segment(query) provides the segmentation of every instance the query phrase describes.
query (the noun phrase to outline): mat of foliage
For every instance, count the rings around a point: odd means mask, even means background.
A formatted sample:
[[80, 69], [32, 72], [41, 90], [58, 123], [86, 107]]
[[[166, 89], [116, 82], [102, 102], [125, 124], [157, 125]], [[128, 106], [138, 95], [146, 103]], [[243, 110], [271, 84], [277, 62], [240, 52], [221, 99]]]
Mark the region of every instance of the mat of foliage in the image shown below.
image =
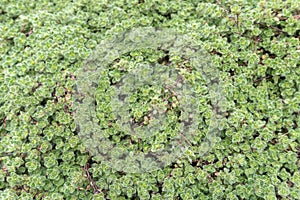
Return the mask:
[[[8, 200], [23, 199], [153, 199], [300, 199], [300, 146], [299, 114], [300, 110], [300, 60], [300, 15], [299, 2], [292, 0], [249, 1], [235, 0], [198, 1], [166, 0], [98, 0], [77, 0], [73, 2], [40, 0], [1, 0], [0, 5], [0, 176], [0, 199]], [[107, 166], [93, 160], [78, 137], [72, 115], [72, 93], [77, 70], [82, 67], [84, 61], [100, 41], [115, 33], [121, 32], [130, 28], [143, 26], [166, 27], [174, 28], [181, 33], [190, 33], [197, 40], [202, 41], [204, 49], [209, 52], [215, 65], [220, 71], [227, 98], [226, 129], [222, 133], [220, 142], [204, 157], [197, 157], [197, 152], [189, 152], [179, 160], [171, 165], [160, 170], [142, 174], [127, 174], [114, 171]], [[144, 58], [137, 52], [123, 59], [128, 62]]]

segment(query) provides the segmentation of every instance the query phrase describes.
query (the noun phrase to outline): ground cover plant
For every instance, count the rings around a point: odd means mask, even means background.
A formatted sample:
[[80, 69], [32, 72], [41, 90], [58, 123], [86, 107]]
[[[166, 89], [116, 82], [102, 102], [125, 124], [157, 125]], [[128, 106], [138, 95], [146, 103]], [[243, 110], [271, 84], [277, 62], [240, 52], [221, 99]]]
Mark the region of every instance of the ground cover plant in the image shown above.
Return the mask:
[[[16, 1], [2, 0], [0, 4], [0, 172], [0, 199], [172, 199], [300, 199], [300, 132], [299, 128], [300, 96], [299, 88], [300, 80], [300, 4], [294, 0], [251, 1], [231, 0], [202, 1], [156, 0], [123, 0], [105, 1], [79, 0], [70, 2], [41, 0], [33, 1], [26, 0]], [[204, 156], [199, 156], [197, 143], [179, 159], [161, 169], [146, 173], [125, 173], [116, 171], [93, 157], [78, 135], [78, 131], [74, 122], [72, 100], [78, 70], [101, 41], [131, 28], [148, 26], [162, 28], [172, 28], [180, 33], [189, 34], [197, 41], [210, 56], [215, 67], [219, 70], [226, 99], [226, 122], [222, 131], [218, 138], [219, 142]], [[167, 52], [140, 50], [124, 55], [110, 65], [111, 84], [120, 80], [121, 67], [131, 67], [136, 62], [155, 62], [176, 67], [176, 62], [168, 58]], [[202, 129], [206, 130], [210, 116], [210, 105], [205, 85], [201, 85], [200, 91], [204, 95], [201, 99]], [[143, 118], [144, 108], [136, 104], [134, 115], [138, 121]], [[98, 102], [110, 95], [102, 92], [104, 85], [99, 84]], [[108, 117], [98, 112], [98, 120], [105, 122]], [[139, 98], [146, 98], [149, 90], [137, 94]], [[120, 137], [113, 137], [114, 141], [127, 145]], [[142, 148], [152, 148], [146, 145]]]

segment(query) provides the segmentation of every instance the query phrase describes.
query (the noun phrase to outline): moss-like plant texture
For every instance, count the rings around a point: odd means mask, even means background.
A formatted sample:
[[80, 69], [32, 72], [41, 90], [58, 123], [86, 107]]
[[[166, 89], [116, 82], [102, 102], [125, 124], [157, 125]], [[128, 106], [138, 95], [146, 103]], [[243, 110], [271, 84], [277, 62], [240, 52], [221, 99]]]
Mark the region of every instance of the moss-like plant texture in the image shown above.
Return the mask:
[[[248, 1], [234, 0], [197, 1], [193, 0], [78, 0], [69, 2], [57, 0], [22, 0], [18, 1], [2, 0], [0, 4], [0, 199], [6, 200], [55, 199], [113, 199], [179, 199], [187, 200], [194, 199], [300, 199], [300, 90], [300, 11], [299, 2], [295, 0]], [[114, 35], [136, 27], [171, 28], [179, 33], [189, 35], [209, 54], [212, 64], [219, 71], [226, 104], [223, 113], [226, 120], [215, 146], [204, 155], [199, 155], [198, 147], [207, 130], [211, 114], [211, 102], [208, 96], [209, 90], [199, 75], [196, 80], [197, 90], [201, 95], [199, 99], [200, 127], [188, 151], [177, 160], [158, 170], [145, 173], [127, 173], [115, 170], [93, 156], [79, 136], [79, 131], [74, 119], [73, 97], [75, 93], [75, 83], [79, 76], [78, 72], [101, 41], [109, 39]], [[184, 60], [174, 58], [165, 51], [144, 49], [124, 54], [110, 64], [108, 77], [99, 80], [97, 92], [95, 96], [97, 103], [97, 118], [114, 143], [146, 151], [157, 148], [176, 132], [176, 120], [170, 116], [169, 122], [175, 126], [168, 125], [155, 140], [148, 142], [140, 142], [137, 138], [123, 137], [111, 123], [113, 119], [104, 102], [109, 102], [112, 95], [108, 88], [118, 83], [124, 72], [133, 68], [138, 63], [158, 63], [165, 66], [184, 69], [189, 67]], [[167, 106], [171, 113], [176, 113], [177, 100], [170, 98], [166, 105], [162, 100], [163, 96], [151, 87], [145, 87], [132, 96], [131, 113], [137, 123], [147, 124], [147, 104], [140, 104], [156, 96], [158, 102]]]

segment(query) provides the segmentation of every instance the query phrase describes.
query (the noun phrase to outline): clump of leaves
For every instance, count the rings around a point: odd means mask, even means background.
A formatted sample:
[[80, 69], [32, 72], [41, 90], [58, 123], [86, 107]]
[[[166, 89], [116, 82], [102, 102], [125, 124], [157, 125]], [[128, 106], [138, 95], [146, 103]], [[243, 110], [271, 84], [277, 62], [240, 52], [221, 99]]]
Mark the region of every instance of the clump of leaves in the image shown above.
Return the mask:
[[[170, 199], [293, 199], [300, 199], [299, 148], [299, 107], [300, 98], [299, 89], [299, 65], [300, 51], [299, 46], [300, 18], [299, 3], [295, 1], [201, 1], [140, 1], [132, 0], [125, 2], [119, 0], [108, 2], [77, 1], [71, 3], [60, 1], [51, 2], [40, 0], [36, 1], [22, 0], [21, 2], [13, 1], [2, 1], [0, 8], [0, 155], [0, 199]], [[164, 168], [147, 174], [128, 174], [114, 171], [104, 164], [90, 157], [85, 146], [81, 143], [73, 120], [72, 97], [76, 71], [83, 66], [83, 62], [94, 49], [100, 41], [124, 30], [140, 26], [171, 27], [182, 33], [189, 33], [211, 55], [214, 64], [220, 71], [226, 93], [226, 110], [227, 122], [220, 141], [210, 153], [203, 157], [197, 156], [197, 148], [191, 148], [184, 157]], [[203, 120], [209, 120], [209, 107], [203, 105]], [[138, 56], [133, 56], [137, 63], [144, 59], [141, 52], [137, 52]], [[116, 70], [111, 73], [113, 81], [118, 81], [119, 75]], [[155, 53], [151, 53], [147, 59], [152, 61], [157, 58]], [[124, 57], [121, 62], [130, 63], [132, 58]], [[204, 105], [208, 105], [208, 98], [199, 99]], [[136, 112], [137, 119], [142, 119], [143, 114]], [[207, 88], [198, 88], [204, 92]], [[98, 89], [103, 90], [105, 84]]]

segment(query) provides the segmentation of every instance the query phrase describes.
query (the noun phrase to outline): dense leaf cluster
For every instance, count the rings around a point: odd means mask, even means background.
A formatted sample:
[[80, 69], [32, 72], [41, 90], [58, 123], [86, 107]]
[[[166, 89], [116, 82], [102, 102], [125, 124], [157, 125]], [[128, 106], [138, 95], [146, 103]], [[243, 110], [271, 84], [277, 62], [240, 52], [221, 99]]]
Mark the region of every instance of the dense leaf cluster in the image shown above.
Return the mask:
[[[35, 1], [24, 0], [18, 1], [2, 0], [0, 4], [0, 182], [0, 199], [167, 199], [300, 199], [300, 132], [299, 128], [300, 118], [300, 77], [300, 36], [300, 14], [299, 3], [294, 0], [251, 1], [231, 0], [227, 1], [159, 0], [124, 0], [106, 1], [79, 0], [71, 2], [39, 0]], [[206, 155], [201, 157], [197, 156], [197, 146], [193, 146], [181, 159], [162, 169], [145, 174], [128, 174], [114, 171], [108, 166], [94, 159], [80, 140], [73, 118], [72, 99], [74, 83], [77, 75], [76, 71], [83, 66], [84, 61], [101, 41], [127, 29], [148, 26], [173, 28], [180, 33], [188, 33], [210, 54], [213, 63], [220, 71], [226, 96], [226, 116], [227, 122], [216, 146]], [[163, 56], [158, 52], [137, 51], [125, 56], [118, 62], [113, 63], [112, 68], [120, 69], [121, 66], [131, 67], [133, 62], [154, 61]], [[209, 98], [198, 99], [203, 105], [203, 121], [210, 119]], [[112, 81], [117, 81], [119, 77], [118, 70], [111, 72]], [[204, 85], [200, 90], [204, 94], [208, 92]], [[137, 109], [136, 116], [140, 116], [141, 109]]]
[[[162, 168], [174, 161], [181, 155], [185, 153], [186, 149], [191, 147], [198, 157], [206, 153], [215, 144], [221, 128], [221, 122], [225, 123], [222, 111], [223, 98], [218, 70], [211, 64], [208, 54], [203, 51], [196, 41], [175, 32], [171, 29], [159, 29], [151, 27], [144, 27], [131, 30], [117, 35], [112, 40], [102, 41], [85, 63], [83, 69], [77, 72], [76, 91], [74, 95], [75, 122], [82, 141], [89, 149], [90, 153], [119, 171], [135, 173], [140, 172], [148, 172], [158, 168]], [[145, 58], [141, 63], [137, 64], [129, 56], [118, 59], [117, 63], [107, 66], [120, 56], [128, 52], [133, 55], [138, 53]], [[150, 50], [154, 51], [158, 48], [168, 52], [163, 58], [153, 55]], [[211, 105], [201, 103], [204, 99], [208, 99]], [[207, 133], [205, 139], [200, 139], [203, 132]], [[153, 60], [151, 63], [148, 57], [149, 52]], [[210, 93], [202, 92], [204, 87]], [[130, 58], [131, 65], [125, 61]], [[143, 49], [148, 49], [148, 52], [142, 52]], [[215, 110], [209, 112], [209, 108]]]

